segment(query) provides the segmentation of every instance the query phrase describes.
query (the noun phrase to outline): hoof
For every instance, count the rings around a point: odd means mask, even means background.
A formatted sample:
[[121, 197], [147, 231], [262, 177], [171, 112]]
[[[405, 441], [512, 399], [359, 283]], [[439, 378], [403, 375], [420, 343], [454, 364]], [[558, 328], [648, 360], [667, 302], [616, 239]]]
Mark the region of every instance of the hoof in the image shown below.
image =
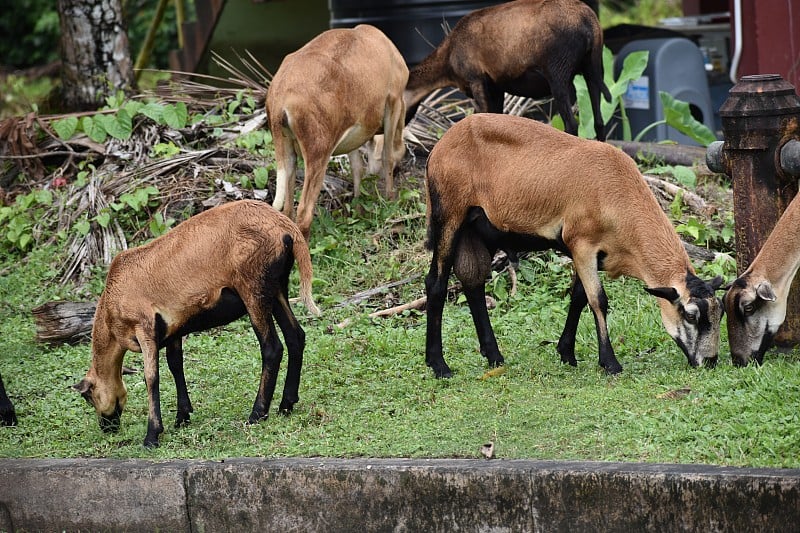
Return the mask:
[[562, 347], [562, 341], [560, 340], [557, 347], [557, 351], [560, 356], [561, 362], [576, 367], [577, 365], [577, 361], [574, 354], [574, 344], [571, 350], [566, 347]]
[[577, 361], [574, 355], [561, 355], [561, 362], [569, 365], [575, 367], [577, 367]]
[[0, 414], [0, 426], [16, 426], [18, 422], [15, 411], [13, 410]]
[[247, 422], [248, 425], [253, 425], [258, 423], [268, 418], [268, 414], [266, 414], [260, 415], [256, 413], [252, 413], [249, 418]]
[[297, 402], [291, 402], [285, 399], [281, 401], [281, 402], [278, 408], [278, 413], [282, 415], [287, 416], [291, 414], [293, 410], [294, 404]]
[[599, 365], [603, 367], [608, 375], [615, 375], [621, 373], [623, 369], [619, 363], [615, 361], [607, 365]]
[[184, 415], [180, 415], [182, 414], [177, 415], [174, 427], [176, 428], [180, 428], [186, 426], [188, 426], [190, 422], [190, 416], [188, 413]]
[[153, 438], [149, 437], [145, 437], [143, 444], [144, 448], [149, 449], [153, 449], [159, 447], [159, 442], [158, 437]]
[[452, 372], [448, 365], [443, 361], [439, 363], [429, 365], [432, 369], [436, 378], [439, 379], [452, 377]]
[[487, 357], [489, 367], [491, 368], [495, 368], [503, 366], [505, 362], [503, 356], [501, 355], [496, 356], [498, 357], [492, 358]]

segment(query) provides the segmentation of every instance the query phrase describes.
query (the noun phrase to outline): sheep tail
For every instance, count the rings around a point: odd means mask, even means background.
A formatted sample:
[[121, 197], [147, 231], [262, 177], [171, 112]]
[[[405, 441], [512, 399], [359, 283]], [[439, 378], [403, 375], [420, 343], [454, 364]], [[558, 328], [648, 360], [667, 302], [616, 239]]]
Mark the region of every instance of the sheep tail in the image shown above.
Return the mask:
[[313, 300], [312, 291], [313, 270], [309, 248], [306, 240], [298, 230], [293, 237], [293, 252], [295, 260], [297, 264], [300, 276], [300, 299], [308, 310], [315, 316], [320, 316], [321, 312]]

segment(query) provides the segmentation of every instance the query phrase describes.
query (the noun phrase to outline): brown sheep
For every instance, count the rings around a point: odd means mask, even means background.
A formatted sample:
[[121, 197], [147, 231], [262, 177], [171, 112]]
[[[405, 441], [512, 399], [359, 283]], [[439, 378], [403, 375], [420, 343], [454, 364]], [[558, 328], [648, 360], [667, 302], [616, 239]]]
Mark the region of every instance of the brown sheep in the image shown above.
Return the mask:
[[785, 319], [790, 288], [800, 265], [800, 197], [795, 197], [780, 218], [756, 257], [744, 272], [731, 284], [724, 297], [730, 349], [733, 363], [737, 366], [746, 366], [751, 360], [761, 364], [765, 353], [772, 345], [775, 336]]
[[307, 243], [294, 223], [269, 205], [259, 201], [241, 200], [216, 207], [195, 215], [148, 244], [119, 253], [111, 263], [103, 292], [97, 305], [92, 333], [92, 363], [84, 379], [74, 386], [95, 409], [103, 431], [116, 431], [127, 399], [127, 390], [122, 380], [123, 358], [126, 350], [142, 353], [149, 405], [148, 428], [144, 443], [146, 447], [156, 446], [163, 429], [160, 407], [158, 350], [165, 346], [168, 365], [175, 379], [178, 397], [177, 427], [187, 422], [192, 409], [183, 373], [182, 336], [222, 325], [248, 314], [261, 348], [262, 375], [248, 423], [255, 423], [267, 417], [276, 384], [283, 348], [278, 337], [273, 318], [277, 321], [287, 345], [289, 360], [280, 412], [290, 412], [297, 401], [305, 338], [305, 334], [295, 317], [288, 302], [288, 284], [293, 262], [297, 261], [300, 274], [300, 298], [312, 313], [319, 314], [311, 295], [312, 267]]
[[456, 87], [474, 99], [477, 112], [503, 113], [504, 93], [534, 98], [542, 98], [552, 95], [567, 132], [577, 134], [577, 126], [572, 109], [576, 99], [573, 77], [582, 73], [586, 80], [594, 115], [594, 125], [597, 138], [604, 141], [605, 132], [600, 110], [600, 94], [611, 102], [611, 96], [604, 82], [602, 58], [603, 34], [595, 12], [581, 0], [517, 0], [477, 10], [461, 18], [453, 29], [433, 52], [410, 71], [408, 83], [404, 95], [407, 124], [413, 118], [420, 102], [433, 90], [447, 86]]
[[298, 155], [305, 163], [304, 182], [297, 213], [297, 222], [304, 236], [308, 238], [316, 202], [322, 188], [325, 171], [331, 155], [348, 154], [353, 169], [354, 196], [358, 196], [364, 168], [357, 150], [377, 134], [383, 134], [382, 173], [387, 197], [394, 198], [393, 174], [395, 166], [404, 154], [402, 134], [404, 113], [403, 93], [408, 77], [408, 70], [402, 56], [393, 43], [377, 27], [360, 25], [354, 28], [338, 28], [323, 32], [297, 51], [286, 56], [270, 84], [266, 103], [269, 125], [274, 141], [277, 170], [277, 184], [273, 206], [291, 218], [294, 207], [294, 192]]
[[631, 158], [607, 143], [576, 138], [535, 120], [506, 115], [475, 114], [453, 125], [431, 151], [426, 170], [428, 202], [428, 245], [434, 253], [426, 281], [427, 303], [426, 361], [438, 378], [452, 375], [442, 353], [441, 320], [451, 269], [462, 282], [480, 342], [481, 352], [492, 366], [504, 363], [485, 306], [485, 281], [491, 269], [491, 257], [498, 248], [512, 253], [553, 248], [572, 258], [576, 273], [566, 323], [557, 348], [563, 362], [576, 366], [574, 350], [579, 317], [587, 302], [595, 316], [600, 364], [611, 375], [622, 370], [611, 345], [606, 322], [608, 303], [598, 272], [603, 269], [611, 279], [624, 274], [644, 281], [648, 292], [658, 297], [664, 326], [684, 352], [691, 366], [714, 365], [718, 355], [721, 303], [714, 293], [722, 281], [720, 277], [708, 283], [697, 277], [680, 240]]

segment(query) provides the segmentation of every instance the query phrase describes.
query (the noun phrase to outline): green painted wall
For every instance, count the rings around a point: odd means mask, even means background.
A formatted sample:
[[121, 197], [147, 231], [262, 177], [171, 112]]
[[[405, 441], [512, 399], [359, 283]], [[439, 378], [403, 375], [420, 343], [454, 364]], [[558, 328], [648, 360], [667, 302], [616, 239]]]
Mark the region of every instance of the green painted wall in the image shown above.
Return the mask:
[[[238, 65], [234, 51], [243, 56], [246, 50], [250, 51], [271, 73], [275, 72], [284, 56], [297, 49], [324, 30], [328, 29], [330, 17], [327, 0], [273, 0], [255, 4], [252, 0], [227, 0], [226, 4], [212, 38], [209, 49], [232, 61], [234, 65]], [[222, 76], [223, 72], [210, 61], [208, 69], [210, 74]]]

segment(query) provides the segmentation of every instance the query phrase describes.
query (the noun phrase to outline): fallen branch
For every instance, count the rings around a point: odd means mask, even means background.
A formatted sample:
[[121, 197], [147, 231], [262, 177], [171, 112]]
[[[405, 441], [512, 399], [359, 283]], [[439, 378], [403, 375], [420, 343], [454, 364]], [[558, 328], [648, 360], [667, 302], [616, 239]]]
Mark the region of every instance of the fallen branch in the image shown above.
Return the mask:
[[634, 159], [658, 159], [663, 160], [665, 164], [670, 165], [695, 166], [705, 166], [706, 149], [702, 147], [677, 144], [668, 144], [644, 142], [609, 140], [609, 143], [619, 148]]
[[32, 309], [36, 330], [36, 338], [37, 342], [53, 345], [68, 344], [78, 344], [90, 340], [96, 304], [92, 302], [51, 301]]
[[372, 297], [382, 293], [389, 289], [404, 285], [416, 280], [422, 276], [421, 273], [413, 276], [370, 289], [359, 292], [339, 303], [336, 307], [344, 307], [352, 304], [359, 303]]
[[707, 216], [711, 215], [717, 211], [716, 207], [707, 203], [702, 197], [677, 185], [650, 175], [643, 175], [646, 181], [650, 187], [662, 190], [673, 198], [680, 195], [683, 202], [694, 211], [702, 215]]

